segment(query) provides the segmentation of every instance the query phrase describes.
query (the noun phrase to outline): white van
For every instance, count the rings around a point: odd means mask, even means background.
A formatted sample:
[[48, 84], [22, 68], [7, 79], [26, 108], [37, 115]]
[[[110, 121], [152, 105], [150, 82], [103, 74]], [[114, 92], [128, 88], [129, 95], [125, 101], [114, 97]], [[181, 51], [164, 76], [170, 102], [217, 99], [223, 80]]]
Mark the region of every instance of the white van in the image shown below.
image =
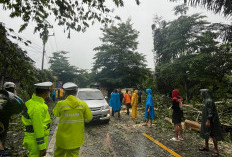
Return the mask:
[[109, 106], [102, 93], [99, 89], [89, 88], [78, 88], [78, 90], [77, 97], [81, 100], [87, 103], [87, 104], [91, 111], [93, 115], [93, 120], [97, 120], [104, 121], [107, 123], [109, 122], [110, 118], [110, 110]]

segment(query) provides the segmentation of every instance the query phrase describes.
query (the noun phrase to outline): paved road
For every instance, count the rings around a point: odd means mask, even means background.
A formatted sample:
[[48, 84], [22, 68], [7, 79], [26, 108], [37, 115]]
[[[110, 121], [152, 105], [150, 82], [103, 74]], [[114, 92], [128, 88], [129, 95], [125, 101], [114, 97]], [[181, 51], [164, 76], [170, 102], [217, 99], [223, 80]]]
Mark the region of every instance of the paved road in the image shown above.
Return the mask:
[[165, 157], [172, 156], [167, 152], [141, 134], [145, 132], [149, 134], [154, 128], [151, 129], [143, 126], [142, 127], [142, 123], [138, 124], [131, 120], [131, 116], [126, 115], [125, 113], [121, 113], [121, 118], [117, 118], [117, 116], [111, 118], [110, 124], [91, 123], [86, 126], [86, 135], [85, 133], [86, 140], [85, 144], [81, 148], [80, 157], [105, 157], [112, 156], [119, 157], [117, 156], [128, 157], [150, 157], [154, 156], [161, 157]]
[[[115, 117], [111, 117], [109, 124], [94, 122], [86, 125], [85, 132], [85, 144], [81, 147], [79, 157], [144, 157], [168, 157], [174, 156], [147, 138], [141, 133], [145, 133], [158, 141], [166, 146], [171, 150], [182, 156], [189, 157], [210, 157], [212, 153], [212, 150], [209, 152], [199, 152], [198, 149], [203, 144], [203, 140], [200, 138], [198, 133], [191, 131], [186, 130], [184, 134], [185, 140], [180, 142], [175, 142], [168, 140], [174, 135], [173, 130], [173, 126], [166, 128], [167, 124], [165, 121], [161, 122], [156, 120], [153, 128], [142, 126], [143, 122], [143, 112], [139, 112], [139, 117], [137, 121], [132, 121], [130, 116], [126, 115], [124, 110], [121, 114], [121, 118], [118, 118], [116, 113]], [[51, 157], [53, 156], [55, 140], [52, 139], [51, 142], [54, 145], [51, 145], [47, 157]], [[227, 157], [230, 152], [221, 151], [221, 156], [225, 156]], [[222, 151], [224, 146], [220, 145], [218, 146]], [[51, 134], [55, 137], [54, 130]], [[212, 144], [209, 146], [212, 148]]]

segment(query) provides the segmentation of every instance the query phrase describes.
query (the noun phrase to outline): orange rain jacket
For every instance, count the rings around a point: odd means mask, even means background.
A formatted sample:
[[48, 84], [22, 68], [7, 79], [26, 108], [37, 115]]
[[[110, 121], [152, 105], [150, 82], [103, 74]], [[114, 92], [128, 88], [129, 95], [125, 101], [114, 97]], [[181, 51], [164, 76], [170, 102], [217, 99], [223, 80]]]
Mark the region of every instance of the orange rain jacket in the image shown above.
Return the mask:
[[131, 95], [127, 93], [125, 93], [124, 100], [124, 101], [126, 104], [130, 104], [131, 102]]

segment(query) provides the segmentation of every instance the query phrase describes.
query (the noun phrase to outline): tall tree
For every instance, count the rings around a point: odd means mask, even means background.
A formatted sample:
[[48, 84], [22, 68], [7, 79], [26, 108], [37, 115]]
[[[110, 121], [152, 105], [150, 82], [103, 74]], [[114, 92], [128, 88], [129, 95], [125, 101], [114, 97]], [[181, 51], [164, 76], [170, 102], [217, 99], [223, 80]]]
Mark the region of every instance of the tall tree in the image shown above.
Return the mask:
[[200, 45], [201, 41], [205, 38], [201, 35], [203, 34], [209, 38], [210, 39], [211, 39], [210, 35], [217, 35], [215, 34], [210, 34], [208, 30], [214, 29], [209, 27], [208, 28], [209, 22], [205, 21], [205, 16], [203, 16], [199, 14], [194, 14], [190, 16], [186, 16], [181, 9], [179, 11], [179, 7], [175, 7], [175, 14], [178, 14], [178, 11], [181, 12], [181, 16], [177, 19], [170, 22], [166, 22], [166, 21], [156, 17], [153, 26], [152, 25], [153, 31], [154, 47], [155, 55], [157, 64], [162, 63], [167, 63], [173, 61], [173, 59], [179, 58], [182, 54], [183, 55], [194, 53], [197, 53], [203, 49], [208, 47], [208, 44], [201, 44], [201, 47]]
[[50, 69], [52, 72], [54, 76], [56, 76], [59, 81], [63, 81], [64, 83], [69, 82], [73, 82], [77, 76], [78, 70], [75, 66], [71, 66], [68, 60], [68, 57], [64, 56], [68, 54], [68, 52], [64, 51], [60, 51], [58, 52], [54, 52], [52, 57], [50, 57], [49, 63], [51, 64]]
[[70, 65], [68, 58], [69, 60], [69, 58], [65, 56], [69, 53], [65, 51], [60, 51], [58, 52], [54, 52], [52, 57], [50, 57], [49, 63], [51, 64], [50, 69], [54, 77], [58, 77], [56, 78], [58, 81], [62, 81], [63, 83], [70, 82], [75, 82], [78, 86], [79, 87], [83, 88], [84, 87], [88, 87], [89, 84], [90, 86], [92, 79], [92, 73], [90, 73], [86, 70]]
[[132, 28], [132, 25], [129, 19], [126, 23], [121, 23], [116, 26], [107, 27], [107, 26], [102, 29], [103, 33], [103, 37], [99, 39], [102, 41], [102, 45], [93, 49], [97, 52], [94, 57], [95, 61], [94, 63], [93, 70], [96, 71], [96, 79], [101, 85], [110, 89], [118, 87], [135, 87], [144, 79], [144, 75], [149, 71], [146, 68], [145, 60], [145, 56], [137, 52], [137, 47], [138, 43], [137, 40], [139, 32]]

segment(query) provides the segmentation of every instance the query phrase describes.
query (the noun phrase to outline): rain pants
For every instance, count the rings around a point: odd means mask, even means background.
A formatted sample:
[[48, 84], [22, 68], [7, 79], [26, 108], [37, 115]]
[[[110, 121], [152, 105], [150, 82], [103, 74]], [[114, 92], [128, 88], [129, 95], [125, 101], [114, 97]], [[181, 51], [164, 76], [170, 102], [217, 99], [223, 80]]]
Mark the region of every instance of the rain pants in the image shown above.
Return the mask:
[[55, 107], [53, 111], [54, 115], [59, 118], [58, 128], [56, 136], [56, 149], [54, 155], [56, 157], [65, 157], [63, 156], [71, 157], [78, 156], [80, 145], [81, 147], [84, 143], [84, 122], [90, 122], [92, 119], [92, 114], [89, 108], [86, 103], [71, 95], [70, 95], [63, 101], [59, 101]]
[[112, 111], [115, 112], [122, 110], [121, 109], [120, 97], [119, 93], [112, 93], [110, 98], [109, 105], [111, 108], [112, 106]]
[[132, 102], [131, 100], [132, 110], [132, 118], [137, 118], [137, 112], [138, 98], [138, 90], [135, 90], [132, 96]]
[[39, 157], [40, 155], [40, 150], [43, 150], [47, 148], [49, 131], [50, 131], [51, 121], [50, 116], [48, 110], [48, 106], [44, 103], [44, 99], [33, 94], [31, 99], [26, 102], [26, 106], [23, 113], [22, 120], [23, 123], [26, 129], [24, 138], [23, 142], [23, 146], [29, 150], [29, 157]]
[[[152, 93], [151, 89], [146, 89], [147, 97], [146, 101], [145, 114], [145, 119], [149, 118], [153, 120], [154, 120], [155, 113], [154, 110], [153, 101], [151, 93]], [[150, 110], [148, 113], [147, 111], [150, 106]]]

